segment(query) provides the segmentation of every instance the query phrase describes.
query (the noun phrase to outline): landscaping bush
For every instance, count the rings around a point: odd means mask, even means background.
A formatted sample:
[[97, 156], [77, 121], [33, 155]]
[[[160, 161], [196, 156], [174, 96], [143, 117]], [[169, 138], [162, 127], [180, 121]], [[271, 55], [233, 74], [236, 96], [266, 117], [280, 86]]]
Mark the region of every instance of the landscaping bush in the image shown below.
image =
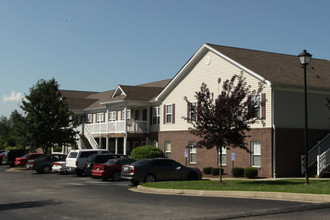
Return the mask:
[[207, 167], [203, 168], [203, 173], [206, 174], [211, 174], [212, 167]]
[[136, 148], [132, 150], [131, 155], [130, 157], [136, 160], [138, 160], [150, 158], [159, 158], [164, 157], [163, 154], [163, 153], [158, 147], [150, 146], [152, 145], [149, 145], [145, 146], [141, 146]]
[[233, 177], [240, 177], [244, 175], [244, 168], [238, 167], [234, 167], [236, 168], [232, 168], [231, 172]]
[[[219, 175], [219, 172], [220, 168], [213, 168], [212, 166], [211, 170], [211, 174], [214, 175]], [[221, 174], [225, 173], [224, 172], [223, 168], [221, 171]]]
[[252, 167], [248, 167], [244, 169], [244, 176], [248, 178], [256, 178], [254, 177], [258, 176], [258, 170], [256, 168]]

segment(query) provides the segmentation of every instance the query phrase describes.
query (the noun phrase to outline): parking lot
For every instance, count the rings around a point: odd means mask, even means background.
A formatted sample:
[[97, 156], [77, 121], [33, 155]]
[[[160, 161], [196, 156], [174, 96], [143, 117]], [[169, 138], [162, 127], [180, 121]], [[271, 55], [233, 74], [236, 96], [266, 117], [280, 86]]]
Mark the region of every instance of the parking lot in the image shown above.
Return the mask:
[[120, 182], [104, 181], [87, 177], [78, 177], [75, 175], [60, 175], [56, 173], [44, 174], [38, 174], [31, 170], [17, 171], [8, 171], [9, 167], [5, 166], [0, 166], [0, 213], [1, 219], [226, 219], [231, 218], [239, 219], [245, 216], [251, 216], [251, 219], [264, 219], [266, 214], [267, 218], [280, 219], [284, 218], [297, 219], [315, 219], [323, 219], [330, 214], [330, 209], [323, 206], [316, 206], [312, 204], [280, 201], [203, 197], [193, 196], [163, 195], [138, 193], [128, 189], [134, 188], [129, 181], [118, 181]]

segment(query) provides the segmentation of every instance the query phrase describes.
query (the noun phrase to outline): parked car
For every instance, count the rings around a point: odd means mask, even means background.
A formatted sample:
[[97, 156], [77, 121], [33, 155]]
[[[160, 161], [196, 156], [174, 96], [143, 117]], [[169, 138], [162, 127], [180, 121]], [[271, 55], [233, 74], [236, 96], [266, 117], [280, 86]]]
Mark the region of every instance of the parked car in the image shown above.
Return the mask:
[[58, 162], [54, 162], [53, 165], [52, 170], [55, 172], [59, 172], [61, 174], [67, 174], [68, 172], [68, 170], [66, 166], [66, 162], [64, 161], [56, 161]]
[[42, 153], [28, 153], [21, 157], [17, 157], [15, 161], [15, 165], [18, 166], [24, 166], [26, 165], [28, 160], [36, 159], [37, 158], [43, 155]]
[[1, 154], [0, 152], [0, 164], [2, 164], [3, 157], [5, 153], [6, 152], [2, 152]]
[[151, 159], [146, 159], [138, 161], [130, 165], [126, 165], [122, 167], [121, 178], [128, 179], [135, 185], [139, 184], [139, 182], [151, 182], [158, 181], [181, 180], [198, 180], [202, 179], [202, 172], [198, 169], [184, 166], [177, 162], [173, 160], [165, 158], [155, 158]]
[[121, 158], [111, 159], [107, 161], [107, 162], [103, 164], [99, 164], [95, 163], [91, 173], [93, 177], [100, 177], [104, 180], [108, 180], [110, 178], [114, 181], [119, 181], [121, 178], [121, 170], [123, 165], [126, 165], [131, 164], [136, 161], [136, 160], [129, 158], [125, 157], [127, 158]]
[[88, 157], [91, 155], [96, 154], [109, 154], [111, 153], [107, 150], [106, 150], [98, 149], [100, 150], [89, 149], [85, 149], [83, 150], [71, 150], [66, 159], [66, 165], [68, 169], [69, 172], [73, 172], [74, 171], [78, 176], [82, 176], [84, 174], [84, 170], [86, 166]]
[[21, 149], [15, 149], [13, 150], [7, 150], [4, 155], [3, 157], [2, 164], [7, 164], [13, 167], [15, 165], [15, 161], [17, 157], [21, 157], [29, 152], [27, 151], [29, 150]]
[[84, 169], [84, 174], [87, 175], [91, 175], [91, 172], [93, 168], [94, 164], [102, 164], [106, 162], [110, 159], [121, 158], [128, 158], [128, 156], [120, 154], [92, 154], [94, 155], [90, 155], [87, 159], [86, 167]]
[[67, 155], [63, 154], [48, 154], [43, 156], [42, 156], [37, 159], [34, 160], [33, 165], [33, 169], [38, 173], [49, 173], [52, 169], [53, 163], [59, 161], [63, 161], [66, 159]]

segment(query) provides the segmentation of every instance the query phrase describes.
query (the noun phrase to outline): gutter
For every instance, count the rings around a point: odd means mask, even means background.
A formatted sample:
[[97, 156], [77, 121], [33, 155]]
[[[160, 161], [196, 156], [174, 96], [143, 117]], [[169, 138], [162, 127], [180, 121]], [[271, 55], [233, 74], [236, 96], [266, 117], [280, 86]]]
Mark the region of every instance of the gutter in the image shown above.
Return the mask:
[[273, 131], [272, 138], [272, 168], [273, 178], [276, 178], [276, 129], [274, 117], [275, 114], [274, 109], [274, 98], [275, 96], [274, 91], [274, 87], [271, 87], [271, 96], [272, 102], [271, 100], [272, 108], [271, 110], [272, 114], [271, 118], [272, 124], [272, 133]]

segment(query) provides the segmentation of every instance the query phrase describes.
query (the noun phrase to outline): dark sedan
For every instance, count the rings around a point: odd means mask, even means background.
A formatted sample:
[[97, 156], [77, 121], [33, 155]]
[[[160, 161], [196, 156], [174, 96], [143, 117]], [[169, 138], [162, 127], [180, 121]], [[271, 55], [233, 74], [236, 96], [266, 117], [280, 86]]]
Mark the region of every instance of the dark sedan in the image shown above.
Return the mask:
[[202, 174], [200, 170], [196, 168], [186, 167], [175, 161], [170, 159], [164, 158], [157, 158], [152, 159], [146, 159], [138, 161], [130, 165], [126, 165], [122, 167], [121, 177], [125, 179], [129, 179], [135, 186], [140, 182], [168, 181], [171, 180], [198, 180], [202, 179]]
[[48, 154], [50, 155], [45, 155], [38, 158], [39, 159], [34, 160], [33, 167], [34, 170], [38, 173], [49, 173], [52, 169], [53, 163], [59, 161], [65, 161], [67, 155], [61, 154]]

